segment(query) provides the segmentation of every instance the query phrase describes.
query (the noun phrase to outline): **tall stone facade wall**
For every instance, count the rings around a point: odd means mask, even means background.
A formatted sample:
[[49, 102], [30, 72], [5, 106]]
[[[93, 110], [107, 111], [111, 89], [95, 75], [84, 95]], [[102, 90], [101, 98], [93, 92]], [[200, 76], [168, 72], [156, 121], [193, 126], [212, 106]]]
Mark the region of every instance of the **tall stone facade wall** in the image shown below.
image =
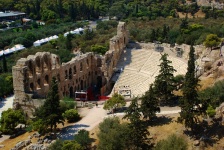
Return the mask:
[[114, 70], [121, 55], [128, 42], [128, 33], [124, 22], [119, 22], [117, 29], [117, 35], [110, 39], [110, 48], [104, 56], [96, 55], [91, 52], [77, 56], [70, 61], [66, 63], [60, 63], [60, 59], [57, 55], [46, 52], [39, 52], [34, 55], [30, 55], [26, 58], [22, 58], [17, 61], [16, 65], [12, 67], [13, 79], [13, 83], [15, 96], [14, 103], [22, 104], [23, 102], [27, 100], [29, 93], [35, 97], [43, 98], [47, 95], [52, 77], [56, 77], [59, 82], [59, 95], [62, 99], [63, 96], [70, 96], [74, 95], [75, 91], [85, 90], [90, 86], [98, 84], [97, 82], [100, 78], [101, 81], [100, 86], [103, 87], [110, 88], [109, 81], [113, 74]]

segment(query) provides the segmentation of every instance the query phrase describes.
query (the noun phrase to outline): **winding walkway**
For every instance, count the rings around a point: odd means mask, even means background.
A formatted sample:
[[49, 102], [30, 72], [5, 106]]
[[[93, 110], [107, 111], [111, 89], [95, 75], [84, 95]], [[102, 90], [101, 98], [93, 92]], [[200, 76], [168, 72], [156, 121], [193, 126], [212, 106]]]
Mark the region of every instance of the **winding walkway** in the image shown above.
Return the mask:
[[[78, 130], [83, 129], [90, 131], [94, 128], [100, 123], [104, 120], [104, 118], [115, 116], [122, 116], [126, 113], [118, 113], [107, 115], [107, 111], [103, 109], [103, 104], [99, 105], [97, 106], [99, 107], [94, 106], [83, 119], [78, 122], [74, 124], [64, 128], [58, 136], [60, 138], [64, 140], [69, 140], [73, 139]], [[178, 107], [161, 107], [161, 112], [156, 114], [161, 115], [172, 114], [176, 114], [180, 112], [180, 108]], [[129, 105], [130, 102], [126, 104]]]

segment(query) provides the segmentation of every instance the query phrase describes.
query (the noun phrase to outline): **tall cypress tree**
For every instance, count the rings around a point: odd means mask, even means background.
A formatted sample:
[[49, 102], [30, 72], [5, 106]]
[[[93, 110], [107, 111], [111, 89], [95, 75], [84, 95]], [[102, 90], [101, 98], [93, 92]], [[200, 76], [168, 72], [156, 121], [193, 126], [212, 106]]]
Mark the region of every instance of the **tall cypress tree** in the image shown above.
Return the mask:
[[178, 118], [179, 122], [180, 122], [184, 123], [185, 127], [190, 128], [194, 133], [195, 129], [195, 125], [197, 124], [198, 120], [197, 116], [200, 115], [198, 110], [196, 109], [200, 108], [199, 105], [198, 95], [197, 93], [198, 79], [195, 74], [195, 60], [194, 53], [195, 51], [193, 45], [191, 45], [189, 55], [188, 65], [187, 72], [185, 76], [185, 80], [183, 84], [183, 96], [181, 100], [180, 106], [181, 108], [180, 117]]
[[7, 67], [7, 63], [4, 53], [2, 57], [3, 68], [3, 72], [7, 73], [6, 72], [8, 71]]
[[149, 134], [146, 124], [139, 118], [141, 117], [139, 105], [137, 101], [139, 99], [135, 98], [134, 98], [131, 103], [129, 107], [127, 108], [126, 115], [123, 117], [125, 118], [129, 120], [130, 120], [129, 129], [130, 127], [130, 140], [131, 138], [130, 144], [128, 149], [148, 149], [150, 145], [150, 142], [148, 138], [147, 137]]
[[160, 67], [159, 75], [157, 76], [156, 76], [155, 80], [154, 85], [156, 96], [160, 101], [161, 104], [166, 104], [164, 105], [171, 104], [174, 97], [173, 91], [175, 90], [175, 85], [174, 76], [173, 74], [176, 70], [169, 64], [173, 63], [171, 61], [167, 59], [168, 55], [169, 54], [162, 54], [161, 59], [160, 57], [161, 64], [159, 65]]
[[160, 112], [159, 104], [158, 100], [155, 95], [153, 88], [153, 85], [151, 84], [149, 89], [141, 99], [142, 99], [141, 104], [141, 111], [143, 114], [144, 118], [150, 119], [155, 116], [156, 116], [156, 112]]
[[38, 118], [43, 120], [43, 122], [46, 126], [50, 126], [51, 131], [56, 131], [57, 124], [60, 123], [64, 124], [64, 118], [63, 120], [62, 112], [60, 108], [60, 104], [58, 90], [58, 84], [55, 77], [53, 77], [51, 84], [50, 89], [47, 95], [47, 97], [43, 105], [37, 110], [36, 115]]

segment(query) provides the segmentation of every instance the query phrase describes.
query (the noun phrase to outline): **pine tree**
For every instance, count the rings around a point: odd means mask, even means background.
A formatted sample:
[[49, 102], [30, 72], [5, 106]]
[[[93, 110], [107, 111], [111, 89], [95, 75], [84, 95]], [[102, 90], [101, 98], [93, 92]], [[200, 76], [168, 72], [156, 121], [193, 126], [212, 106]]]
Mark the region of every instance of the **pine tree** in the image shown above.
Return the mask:
[[199, 114], [199, 110], [198, 112], [197, 108], [201, 108], [199, 106], [198, 94], [197, 93], [198, 79], [195, 74], [195, 65], [194, 50], [195, 52], [193, 45], [191, 45], [189, 55], [188, 66], [187, 71], [183, 85], [183, 96], [181, 100], [181, 106], [180, 104], [181, 109], [180, 116], [178, 119], [180, 123], [181, 122], [185, 124], [185, 127], [190, 128], [194, 133], [195, 125], [196, 125], [198, 121], [197, 117]]
[[175, 85], [174, 76], [173, 74], [176, 70], [169, 64], [173, 63], [171, 61], [167, 59], [168, 54], [162, 54], [161, 59], [160, 57], [161, 64], [159, 65], [160, 67], [159, 75], [157, 76], [156, 76], [155, 80], [154, 85], [156, 96], [159, 99], [160, 103], [165, 104], [172, 104], [172, 100], [174, 96], [173, 91], [175, 89]]
[[60, 104], [58, 92], [58, 84], [55, 77], [53, 77], [49, 92], [48, 91], [47, 97], [44, 103], [36, 112], [36, 116], [43, 121], [43, 122], [46, 126], [50, 126], [51, 131], [56, 131], [57, 124], [60, 123], [64, 124], [64, 118], [63, 120], [62, 112], [60, 108]]
[[7, 63], [4, 53], [2, 59], [3, 63], [2, 61], [3, 65], [3, 72], [5, 72], [5, 74], [8, 70], [7, 67]]
[[139, 105], [137, 101], [138, 99], [136, 98], [134, 99], [133, 99], [131, 103], [126, 112], [126, 114], [124, 117], [124, 119], [126, 119], [130, 120], [130, 124], [129, 124], [131, 140], [130, 142], [129, 149], [147, 149], [150, 145], [149, 146], [150, 142], [149, 139], [147, 137], [149, 134], [146, 124], [140, 119], [141, 117]]
[[156, 112], [160, 112], [160, 108], [158, 107], [159, 105], [158, 99], [156, 97], [153, 89], [153, 85], [151, 84], [149, 89], [142, 98], [141, 105], [141, 111], [143, 114], [144, 118], [151, 119], [151, 118], [156, 116]]

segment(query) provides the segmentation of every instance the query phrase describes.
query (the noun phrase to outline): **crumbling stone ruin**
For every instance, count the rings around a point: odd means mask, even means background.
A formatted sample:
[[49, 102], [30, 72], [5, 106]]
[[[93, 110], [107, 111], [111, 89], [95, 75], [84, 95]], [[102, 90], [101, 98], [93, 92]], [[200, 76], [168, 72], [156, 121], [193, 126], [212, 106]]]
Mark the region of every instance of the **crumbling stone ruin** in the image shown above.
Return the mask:
[[50, 85], [52, 77], [56, 77], [59, 82], [59, 95], [61, 99], [64, 96], [68, 96], [73, 97], [76, 91], [85, 90], [90, 86], [94, 86], [98, 87], [102, 94], [111, 88], [109, 81], [112, 76], [120, 56], [123, 52], [123, 50], [126, 46], [128, 42], [128, 32], [126, 26], [124, 22], [119, 22], [117, 29], [117, 35], [110, 39], [110, 47], [104, 56], [98, 55], [91, 52], [79, 55], [74, 58], [70, 61], [66, 63], [60, 63], [60, 59], [57, 55], [46, 52], [39, 52], [34, 55], [30, 55], [26, 58], [22, 58], [17, 61], [16, 65], [12, 67], [14, 92], [15, 96], [14, 100], [14, 104], [23, 104], [29, 97], [40, 98], [45, 98], [48, 92]]
[[222, 123], [224, 123], [224, 103], [222, 103], [216, 110], [216, 115], [222, 119]]

